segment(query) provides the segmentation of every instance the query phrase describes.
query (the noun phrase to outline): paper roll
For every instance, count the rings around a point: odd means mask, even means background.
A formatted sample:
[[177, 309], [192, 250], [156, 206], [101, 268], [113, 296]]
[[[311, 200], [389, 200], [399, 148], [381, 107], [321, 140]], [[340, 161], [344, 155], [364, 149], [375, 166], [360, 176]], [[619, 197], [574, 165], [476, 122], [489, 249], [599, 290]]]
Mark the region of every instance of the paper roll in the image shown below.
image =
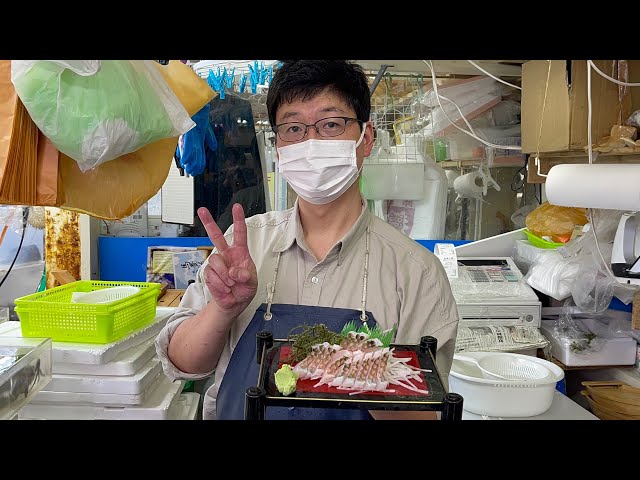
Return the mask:
[[457, 256], [454, 244], [440, 243], [436, 243], [434, 247], [434, 253], [442, 264], [449, 278], [458, 278], [458, 271]]
[[597, 164], [587, 165], [563, 164], [551, 167], [546, 180], [546, 195], [549, 202], [554, 205], [572, 207], [593, 208], [640, 211], [640, 164]]
[[473, 197], [482, 195], [484, 183], [480, 172], [476, 171], [461, 176], [455, 179], [453, 183], [454, 189], [459, 196], [469, 196]]

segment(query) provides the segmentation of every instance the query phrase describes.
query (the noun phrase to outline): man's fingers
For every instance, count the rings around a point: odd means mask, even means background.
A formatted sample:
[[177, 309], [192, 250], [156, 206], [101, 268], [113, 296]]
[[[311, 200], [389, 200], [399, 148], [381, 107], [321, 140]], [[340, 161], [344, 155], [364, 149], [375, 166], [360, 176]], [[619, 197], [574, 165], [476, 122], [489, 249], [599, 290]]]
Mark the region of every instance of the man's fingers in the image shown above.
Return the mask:
[[247, 231], [244, 212], [241, 204], [237, 203], [233, 205], [232, 210], [234, 230], [234, 245], [247, 247]]
[[229, 278], [228, 268], [223, 258], [220, 254], [217, 253], [210, 256], [208, 263], [210, 267], [211, 267], [224, 283], [226, 286], [230, 287], [234, 285], [235, 281]]
[[[207, 208], [202, 207], [197, 210], [198, 215], [201, 220], [209, 238], [220, 253], [229, 247], [223, 235], [223, 233], [213, 219], [213, 218]], [[246, 238], [246, 232], [245, 234], [245, 240]]]
[[229, 275], [231, 279], [239, 283], [246, 283], [251, 279], [251, 275], [247, 269], [235, 267], [232, 267], [229, 271]]
[[224, 283], [214, 271], [207, 265], [204, 270], [204, 274], [207, 284], [217, 292], [221, 294], [227, 294], [231, 292], [231, 289], [227, 286]]

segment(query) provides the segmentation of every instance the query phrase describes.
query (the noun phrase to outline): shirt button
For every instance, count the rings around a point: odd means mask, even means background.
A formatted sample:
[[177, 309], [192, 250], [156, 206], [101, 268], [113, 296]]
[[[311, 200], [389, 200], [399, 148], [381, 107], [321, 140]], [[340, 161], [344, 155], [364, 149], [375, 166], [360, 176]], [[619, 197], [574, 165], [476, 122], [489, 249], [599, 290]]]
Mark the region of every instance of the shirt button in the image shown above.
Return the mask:
[[317, 284], [318, 283], [318, 279], [315, 275], [311, 280], [313, 284]]

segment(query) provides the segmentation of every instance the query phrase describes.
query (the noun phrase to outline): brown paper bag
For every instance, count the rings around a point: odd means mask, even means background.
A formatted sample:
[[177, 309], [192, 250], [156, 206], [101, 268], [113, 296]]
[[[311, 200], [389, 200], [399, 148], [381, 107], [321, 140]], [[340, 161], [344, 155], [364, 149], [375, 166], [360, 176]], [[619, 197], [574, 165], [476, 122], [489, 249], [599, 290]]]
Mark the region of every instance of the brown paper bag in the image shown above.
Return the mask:
[[11, 139], [11, 131], [12, 133], [17, 100], [17, 96], [10, 79], [11, 63], [9, 60], [0, 60], [0, 179], [5, 167]]
[[11, 71], [11, 62], [3, 59], [0, 63], [0, 203], [11, 204], [34, 205], [36, 201], [37, 154], [38, 136], [39, 132], [24, 106], [17, 96], [10, 79]]
[[[114, 160], [103, 163], [85, 173], [81, 172], [76, 162], [64, 154], [60, 154], [60, 183], [58, 194], [61, 208], [89, 214], [96, 217], [111, 220], [120, 219], [130, 215], [159, 191], [167, 176], [172, 164], [178, 138], [164, 139], [148, 145], [135, 152], [124, 155]], [[191, 117], [215, 96], [215, 92], [192, 69], [178, 61], [172, 61], [166, 66], [156, 65]]]
[[59, 152], [51, 141], [39, 131], [38, 142], [38, 156], [36, 188], [36, 204], [39, 206], [58, 206], [59, 160]]

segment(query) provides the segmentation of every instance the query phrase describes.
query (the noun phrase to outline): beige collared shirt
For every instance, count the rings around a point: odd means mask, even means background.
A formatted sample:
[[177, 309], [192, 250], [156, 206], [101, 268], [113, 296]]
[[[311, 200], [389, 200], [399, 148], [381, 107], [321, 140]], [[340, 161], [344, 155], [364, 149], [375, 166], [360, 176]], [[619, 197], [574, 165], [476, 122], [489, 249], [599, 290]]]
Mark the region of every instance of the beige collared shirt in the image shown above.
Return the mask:
[[[203, 419], [215, 419], [215, 399], [234, 348], [257, 309], [267, 298], [266, 285], [272, 281], [277, 255], [282, 252], [273, 303], [295, 304], [354, 309], [361, 309], [366, 229], [370, 226], [370, 251], [366, 306], [383, 330], [398, 324], [396, 344], [417, 344], [424, 335], [434, 335], [438, 341], [437, 366], [442, 378], [446, 383], [451, 366], [458, 324], [458, 314], [448, 280], [440, 261], [428, 250], [363, 208], [361, 215], [346, 236], [331, 249], [324, 260], [318, 263], [307, 248], [298, 214], [298, 201], [292, 209], [256, 215], [246, 220], [248, 247], [257, 269], [259, 285], [255, 298], [239, 317], [230, 331], [215, 372], [215, 382], [206, 392], [203, 404]], [[212, 375], [214, 371], [201, 374], [188, 374], [176, 369], [166, 353], [172, 335], [183, 320], [198, 313], [212, 298], [204, 282], [201, 268], [196, 281], [186, 291], [179, 307], [156, 339], [156, 348], [166, 375], [171, 379], [201, 379]], [[232, 225], [224, 236], [229, 244], [233, 241]]]

